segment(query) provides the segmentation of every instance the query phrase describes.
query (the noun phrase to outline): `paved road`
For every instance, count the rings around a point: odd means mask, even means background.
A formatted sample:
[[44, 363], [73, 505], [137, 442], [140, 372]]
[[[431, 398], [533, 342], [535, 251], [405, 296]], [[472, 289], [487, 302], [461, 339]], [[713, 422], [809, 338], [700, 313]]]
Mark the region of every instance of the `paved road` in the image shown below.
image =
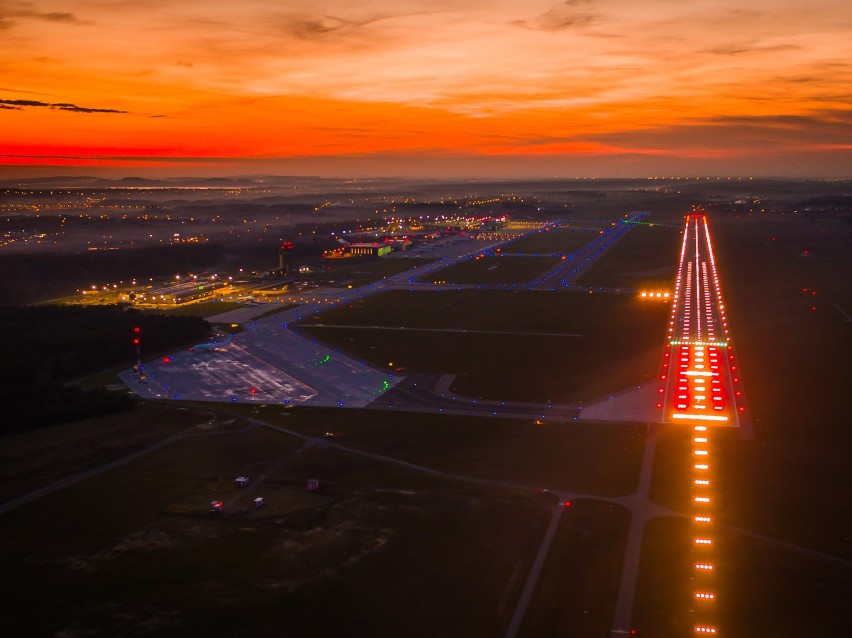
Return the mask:
[[[103, 465], [75, 474], [49, 484], [32, 492], [6, 502], [0, 505], [0, 515], [4, 514], [43, 497], [54, 493], [79, 482], [124, 465], [183, 439], [202, 436], [239, 434], [246, 431], [250, 426], [239, 429], [211, 432], [199, 431], [197, 425], [193, 427], [162, 439], [126, 456], [120, 458]], [[212, 425], [214, 420], [212, 418], [206, 425]]]
[[410, 374], [391, 390], [375, 400], [367, 408], [372, 409], [482, 416], [505, 418], [556, 421], [575, 421], [583, 408], [578, 404], [560, 404], [476, 399], [447, 392], [435, 392], [436, 381], [435, 375], [419, 374]]
[[534, 593], [536, 586], [560, 522], [566, 508], [563, 502], [559, 502], [555, 507], [549, 524], [517, 604], [509, 626], [505, 634], [506, 638], [515, 638], [519, 631], [527, 609]]
[[660, 515], [649, 499], [650, 487], [653, 471], [653, 466], [658, 438], [658, 426], [649, 426], [642, 461], [637, 489], [633, 496], [634, 502], [632, 509], [631, 525], [629, 530], [616, 607], [611, 634], [613, 638], [628, 635], [631, 629], [632, 614], [638, 575], [642, 543], [646, 524], [649, 519]]

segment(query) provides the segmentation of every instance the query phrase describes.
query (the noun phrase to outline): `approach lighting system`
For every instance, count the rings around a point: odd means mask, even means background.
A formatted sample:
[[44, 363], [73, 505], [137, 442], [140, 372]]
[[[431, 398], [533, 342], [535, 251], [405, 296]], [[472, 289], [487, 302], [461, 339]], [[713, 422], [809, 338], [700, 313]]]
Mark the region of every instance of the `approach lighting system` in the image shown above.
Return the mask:
[[[691, 534], [685, 538], [698, 561], [694, 563], [695, 572], [688, 576], [693, 586], [693, 600], [700, 601], [699, 607], [689, 610], [696, 612], [694, 630], [696, 635], [717, 635], [717, 629], [713, 623], [715, 592], [707, 588], [715, 580], [705, 575], [713, 572], [716, 549], [713, 516], [717, 499], [712, 486], [711, 459], [714, 455], [713, 438], [717, 427], [741, 426], [745, 409], [743, 391], [707, 219], [703, 212], [697, 209], [686, 217], [670, 308], [661, 370], [654, 400], [663, 422], [688, 425], [691, 429], [689, 479], [691, 483]], [[643, 299], [656, 299], [656, 292], [643, 291], [640, 295]]]

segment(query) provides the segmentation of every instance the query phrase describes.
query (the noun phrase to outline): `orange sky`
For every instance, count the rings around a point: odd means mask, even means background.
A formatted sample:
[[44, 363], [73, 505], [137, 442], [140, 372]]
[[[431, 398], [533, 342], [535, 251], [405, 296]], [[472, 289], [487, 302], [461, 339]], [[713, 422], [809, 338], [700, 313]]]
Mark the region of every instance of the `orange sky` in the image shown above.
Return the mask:
[[40, 165], [48, 172], [75, 167], [86, 173], [110, 170], [118, 174], [229, 174], [254, 172], [371, 175], [473, 176], [678, 175], [726, 174], [852, 176], [852, 3], [835, 0], [775, 0], [747, 3], [688, 0], [365, 0], [239, 0], [80, 0], [36, 2], [0, 0], [0, 176], [12, 176]]

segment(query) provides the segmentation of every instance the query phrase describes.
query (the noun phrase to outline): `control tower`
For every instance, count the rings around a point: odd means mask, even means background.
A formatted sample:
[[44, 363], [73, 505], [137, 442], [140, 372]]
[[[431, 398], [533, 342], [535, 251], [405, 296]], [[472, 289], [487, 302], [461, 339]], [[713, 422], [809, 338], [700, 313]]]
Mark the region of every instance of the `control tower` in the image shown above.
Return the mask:
[[289, 241], [284, 241], [279, 248], [279, 270], [280, 274], [285, 276], [291, 274], [293, 269], [292, 262], [292, 255], [294, 247], [293, 243]]

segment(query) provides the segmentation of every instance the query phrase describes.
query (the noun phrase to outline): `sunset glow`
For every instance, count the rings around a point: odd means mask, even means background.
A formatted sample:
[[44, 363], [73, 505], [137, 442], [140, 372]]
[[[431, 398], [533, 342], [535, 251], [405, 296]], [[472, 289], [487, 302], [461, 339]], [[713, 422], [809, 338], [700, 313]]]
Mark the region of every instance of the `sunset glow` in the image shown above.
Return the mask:
[[770, 0], [746, 5], [716, 1], [544, 0], [397, 0], [300, 2], [257, 0], [108, 1], [78, 0], [36, 2], [0, 0], [0, 114], [2, 173], [13, 175], [33, 166], [113, 169], [181, 174], [267, 171], [324, 174], [519, 175], [523, 176], [729, 174], [848, 176], [852, 165], [850, 82], [852, 75], [852, 5], [831, 0]]

